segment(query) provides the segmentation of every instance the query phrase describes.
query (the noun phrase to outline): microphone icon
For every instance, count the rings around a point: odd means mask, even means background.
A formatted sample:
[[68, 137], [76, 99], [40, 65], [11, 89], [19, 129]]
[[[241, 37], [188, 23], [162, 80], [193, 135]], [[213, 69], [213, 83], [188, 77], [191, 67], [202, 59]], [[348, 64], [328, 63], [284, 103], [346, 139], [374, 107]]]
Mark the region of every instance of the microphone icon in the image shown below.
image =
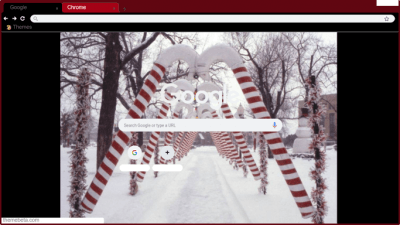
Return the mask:
[[273, 123], [273, 124], [274, 129], [275, 128], [277, 127], [276, 122]]

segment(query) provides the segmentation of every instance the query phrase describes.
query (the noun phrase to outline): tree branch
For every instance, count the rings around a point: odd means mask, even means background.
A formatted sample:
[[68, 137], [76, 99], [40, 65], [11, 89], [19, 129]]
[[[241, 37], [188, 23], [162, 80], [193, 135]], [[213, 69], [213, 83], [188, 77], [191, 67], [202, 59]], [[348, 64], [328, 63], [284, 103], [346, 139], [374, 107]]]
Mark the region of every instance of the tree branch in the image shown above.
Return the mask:
[[174, 40], [169, 36], [171, 35], [169, 35], [165, 32], [161, 32], [162, 35], [169, 40], [170, 40], [170, 41], [174, 46], [176, 44]]
[[122, 61], [121, 66], [121, 68], [127, 63], [136, 55], [145, 49], [152, 43], [156, 40], [157, 36], [161, 33], [159, 32], [154, 32], [151, 37], [146, 40], [136, 47], [134, 48], [129, 52], [128, 52]]
[[120, 93], [117, 93], [117, 98], [121, 103], [127, 110], [130, 110], [130, 106], [129, 105], [125, 100]]
[[105, 39], [106, 39], [106, 35], [101, 32], [98, 32], [98, 34], [104, 38]]

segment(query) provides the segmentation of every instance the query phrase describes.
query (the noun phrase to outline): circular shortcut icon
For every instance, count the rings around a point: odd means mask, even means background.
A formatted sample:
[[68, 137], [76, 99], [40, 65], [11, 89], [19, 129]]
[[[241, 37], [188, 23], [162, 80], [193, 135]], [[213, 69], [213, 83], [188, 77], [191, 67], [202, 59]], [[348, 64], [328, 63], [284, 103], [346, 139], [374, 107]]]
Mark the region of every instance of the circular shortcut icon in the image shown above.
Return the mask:
[[130, 159], [140, 159], [142, 156], [142, 152], [140, 147], [138, 146], [132, 146], [128, 149], [127, 153]]
[[173, 158], [174, 154], [174, 150], [172, 146], [161, 146], [163, 147], [159, 147], [159, 153], [165, 160], [169, 160]]

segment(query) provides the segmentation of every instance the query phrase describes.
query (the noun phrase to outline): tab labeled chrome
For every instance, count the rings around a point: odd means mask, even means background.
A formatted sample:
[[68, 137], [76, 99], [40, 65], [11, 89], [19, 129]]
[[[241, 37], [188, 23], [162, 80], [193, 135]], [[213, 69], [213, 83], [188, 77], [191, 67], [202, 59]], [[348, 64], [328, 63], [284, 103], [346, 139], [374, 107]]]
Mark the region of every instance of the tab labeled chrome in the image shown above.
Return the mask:
[[282, 122], [278, 119], [206, 119], [123, 119], [119, 121], [119, 129], [122, 131], [133, 131], [140, 132], [159, 131], [163, 132], [168, 131], [196, 131], [200, 132], [215, 131], [241, 131], [245, 132], [254, 131], [280, 131], [282, 128]]
[[82, 2], [78, 3], [62, 3], [62, 9], [63, 13], [119, 13], [119, 4], [117, 3], [103, 3], [97, 2], [93, 3], [91, 2], [89, 3]]

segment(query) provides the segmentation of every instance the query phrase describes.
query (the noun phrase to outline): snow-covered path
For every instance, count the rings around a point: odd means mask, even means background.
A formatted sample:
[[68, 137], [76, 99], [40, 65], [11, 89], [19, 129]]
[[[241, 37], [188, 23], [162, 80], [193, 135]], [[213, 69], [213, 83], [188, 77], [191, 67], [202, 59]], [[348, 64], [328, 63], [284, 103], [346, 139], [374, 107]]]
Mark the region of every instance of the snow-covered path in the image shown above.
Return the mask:
[[[311, 219], [302, 219], [299, 211], [292, 197], [275, 160], [268, 160], [268, 178], [267, 195], [258, 194], [259, 181], [255, 181], [250, 173], [244, 179], [242, 170], [237, 171], [225, 160], [220, 157], [215, 148], [210, 146], [193, 149], [187, 156], [176, 163], [183, 165], [183, 172], [160, 172], [158, 178], [154, 177], [153, 171], [147, 172], [144, 181], [139, 184], [139, 192], [134, 196], [128, 195], [129, 176], [127, 172], [123, 172], [116, 169], [92, 214], [87, 214], [87, 217], [104, 218], [106, 223], [238, 223], [310, 223]], [[336, 150], [327, 150], [328, 160], [328, 167], [325, 175], [329, 189], [326, 196], [328, 202], [329, 210], [325, 222], [330, 223], [336, 223]], [[61, 202], [62, 217], [68, 217], [68, 205], [67, 200], [68, 190], [68, 160], [67, 149], [62, 149], [61, 160], [62, 173]], [[313, 161], [301, 159], [292, 159], [309, 195], [314, 182], [307, 176]], [[89, 160], [88, 167], [89, 173], [86, 183], [90, 183], [93, 178], [95, 170], [95, 148], [88, 148], [87, 156]], [[119, 164], [129, 162], [124, 154], [121, 159]], [[259, 156], [252, 151], [257, 163], [259, 162]]]
[[[186, 160], [184, 171], [178, 173], [171, 182], [177, 185], [167, 185], [162, 197], [157, 203], [152, 210], [147, 212], [140, 222], [189, 223], [209, 223], [214, 222], [218, 223], [229, 222], [250, 222], [242, 209], [240, 215], [236, 216], [237, 212], [229, 207], [230, 203], [229, 198], [237, 198], [231, 193], [229, 193], [229, 189], [221, 176], [218, 166], [214, 163], [214, 158], [209, 155], [213, 152], [209, 151], [200, 151], [195, 154], [189, 154]], [[227, 199], [224, 195], [230, 195]], [[224, 192], [228, 189], [228, 193]]]

